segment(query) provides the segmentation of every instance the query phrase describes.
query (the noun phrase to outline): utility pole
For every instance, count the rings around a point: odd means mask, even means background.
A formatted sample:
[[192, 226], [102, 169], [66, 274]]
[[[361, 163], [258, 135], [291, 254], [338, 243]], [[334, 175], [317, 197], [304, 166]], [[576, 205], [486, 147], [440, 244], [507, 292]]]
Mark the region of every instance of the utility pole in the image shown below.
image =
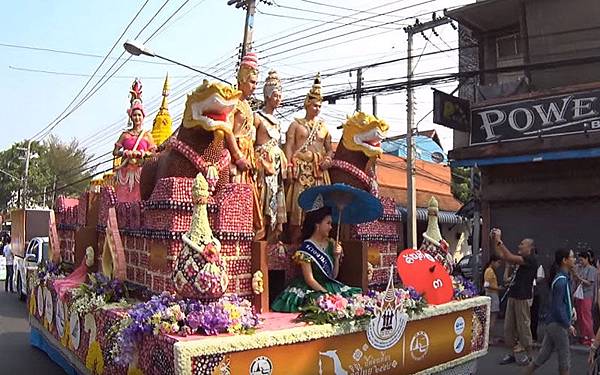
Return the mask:
[[362, 68], [358, 68], [357, 71], [356, 102], [356, 112], [362, 111], [361, 110], [362, 88], [363, 79], [362, 78]]
[[[228, 0], [227, 4], [231, 6], [235, 6], [237, 8], [241, 8], [246, 10], [246, 15], [244, 33], [242, 46], [241, 51], [241, 57], [243, 58], [247, 53], [251, 51], [252, 47], [253, 34], [254, 24], [254, 18], [256, 11], [256, 0]], [[259, 2], [262, 2], [268, 5], [273, 5], [272, 1], [266, 0], [259, 0]]]
[[243, 58], [251, 49], [252, 40], [254, 23], [254, 17], [256, 10], [256, 0], [228, 0], [226, 5], [235, 6], [237, 9], [242, 8], [246, 10], [245, 26], [244, 31], [243, 41], [241, 51], [241, 57]]
[[26, 207], [27, 198], [28, 180], [29, 168], [30, 164], [31, 152], [31, 148], [32, 140], [30, 139], [27, 144], [27, 148], [18, 148], [18, 149], [26, 152], [25, 157], [25, 165], [24, 174], [21, 183], [21, 188], [22, 190], [20, 196], [20, 204], [22, 208]]
[[57, 180], [58, 178], [56, 174], [54, 177], [52, 192], [52, 196], [50, 204], [50, 208], [54, 208], [54, 205], [56, 201], [57, 193], [56, 189], [57, 187]]
[[481, 244], [480, 234], [481, 230], [480, 207], [480, 197], [481, 177], [479, 169], [476, 164], [471, 170], [471, 187], [473, 195], [474, 205], [473, 220], [474, 222], [472, 236], [471, 266], [473, 278], [475, 285], [480, 285], [479, 281], [481, 276], [479, 270], [480, 272], [481, 261], [482, 261], [480, 252]]
[[252, 47], [253, 32], [254, 26], [254, 17], [256, 10], [256, 0], [247, 0], [246, 3], [247, 4], [246, 11], [246, 18], [245, 22], [244, 35], [242, 47], [242, 59], [246, 54], [246, 53], [250, 51]]
[[416, 237], [416, 229], [417, 225], [416, 220], [416, 198], [415, 175], [415, 170], [413, 157], [413, 144], [412, 137], [414, 121], [413, 94], [411, 83], [413, 67], [412, 66], [412, 55], [413, 33], [408, 31], [408, 38], [407, 74], [407, 131], [406, 135], [407, 151], [406, 166], [407, 174], [407, 232], [406, 236], [408, 248], [417, 248]]
[[372, 96], [372, 112], [373, 116], [377, 117], [377, 96]]
[[417, 236], [416, 209], [415, 163], [414, 158], [413, 132], [414, 122], [413, 91], [411, 83], [413, 76], [412, 47], [414, 34], [452, 22], [448, 17], [437, 18], [434, 12], [432, 21], [422, 23], [417, 19], [414, 25], [405, 27], [404, 30], [407, 34], [407, 131], [406, 135], [407, 151], [407, 156], [406, 160], [407, 166], [407, 232], [406, 236], [408, 248], [417, 248], [416, 240]]

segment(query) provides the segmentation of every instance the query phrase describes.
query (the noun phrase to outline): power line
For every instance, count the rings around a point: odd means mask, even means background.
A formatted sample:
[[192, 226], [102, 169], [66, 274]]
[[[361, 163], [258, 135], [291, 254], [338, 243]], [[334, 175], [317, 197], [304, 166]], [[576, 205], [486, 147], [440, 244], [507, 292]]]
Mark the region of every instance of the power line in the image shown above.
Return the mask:
[[[287, 52], [315, 44], [353, 34], [359, 32], [366, 31], [380, 26], [396, 24], [403, 19], [399, 19], [401, 20], [387, 22], [380, 25], [367, 27], [341, 34], [335, 35], [331, 37], [298, 46], [294, 48], [289, 48], [286, 50], [270, 54], [268, 57], [279, 55]], [[270, 49], [273, 49], [284, 46], [289, 46], [289, 44], [299, 41], [305, 40], [307, 38], [321, 34], [325, 32], [331, 32], [346, 26], [352, 25], [360, 21], [355, 21], [331, 28], [327, 30], [313, 33], [306, 36], [300, 37], [293, 40], [270, 47]], [[419, 3], [386, 12], [388, 14], [412, 8], [413, 7], [428, 4], [437, 0], [426, 0]], [[375, 15], [361, 19], [363, 21], [378, 17], [380, 15]], [[267, 51], [261, 49], [261, 53]]]
[[364, 13], [367, 14], [375, 14], [379, 16], [393, 17], [397, 17], [387, 14], [383, 14], [379, 13], [371, 12], [367, 10], [366, 11], [343, 7], [333, 5], [309, 0], [300, 0], [300, 1], [312, 4], [335, 9], [350, 11], [356, 12], [356, 14]]
[[[51, 195], [55, 193], [57, 193], [70, 187], [89, 180], [99, 175], [103, 174], [112, 170], [112, 166], [111, 168], [106, 169], [91, 175], [70, 183], [57, 188], [50, 191], [46, 191], [46, 194], [50, 194]], [[35, 197], [39, 197], [43, 195], [43, 193], [39, 193], [35, 194], [31, 194], [27, 197], [30, 198]]]
[[44, 132], [48, 129], [52, 130], [54, 128], [53, 125], [73, 104], [82, 93], [89, 84], [95, 75], [99, 70], [117, 45], [121, 39], [137, 18], [141, 13], [147, 4], [148, 4], [149, 0], [146, 0], [115, 42], [109, 51], [101, 62], [84, 85], [69, 104], [65, 108], [58, 116], [45, 127], [40, 131], [30, 138], [35, 139], [39, 135]]
[[[313, 31], [318, 28], [322, 26], [326, 26], [332, 23], [336, 23], [336, 22], [358, 14], [382, 8], [393, 4], [397, 4], [398, 0], [393, 1], [367, 9], [364, 11], [358, 11], [350, 15], [342, 16], [332, 20], [326, 20], [315, 26], [309, 27], [305, 29], [274, 38], [260, 44], [256, 44], [254, 48], [263, 47], [273, 43], [282, 40], [286, 39], [290, 37], [296, 37], [301, 34], [307, 31]], [[333, 29], [321, 30], [318, 34], [327, 32]], [[374, 13], [378, 16], [386, 16], [386, 14], [382, 14]], [[394, 11], [386, 13], [391, 17], [391, 13], [396, 12]], [[401, 19], [397, 21], [404, 20]], [[414, 5], [417, 6], [418, 4]], [[402, 10], [403, 8], [399, 9]]]
[[[73, 51], [61, 50], [41, 47], [37, 47], [22, 45], [14, 44], [0, 43], [0, 47], [4, 47], [37, 51], [40, 52], [44, 52], [60, 54], [64, 54], [84, 57], [101, 58], [106, 57], [101, 55], [96, 54], [88, 53]], [[141, 59], [132, 59], [132, 61], [149, 64], [164, 65], [177, 65], [172, 63], [159, 61], [152, 61]], [[113, 60], [118, 58], [112, 57], [108, 57], [109, 60]]]
[[[294, 7], [282, 5], [275, 3], [275, 6], [279, 8], [293, 10], [302, 12], [306, 12], [314, 14], [318, 14], [322, 15], [339, 17], [338, 14], [329, 13], [317, 11], [313, 9], [305, 9]], [[293, 17], [295, 16], [279, 15], [274, 14], [262, 13], [264, 14], [283, 17], [303, 20], [305, 18]], [[358, 20], [359, 22], [363, 22], [363, 19], [350, 16], [346, 16], [346, 18], [351, 19]], [[382, 26], [382, 22], [377, 21], [373, 20], [365, 20], [371, 23], [375, 23]], [[322, 21], [317, 19], [306, 19], [304, 20], [318, 21]], [[331, 23], [338, 23], [333, 21], [328, 22]], [[357, 24], [356, 26], [362, 26]]]
[[[51, 71], [47, 70], [22, 67], [14, 66], [9, 65], [8, 68], [12, 70], [27, 72], [48, 74], [53, 75], [63, 76], [82, 77], [92, 77], [92, 74], [87, 74], [68, 72]], [[163, 79], [166, 77], [162, 76], [115, 76], [112, 78], [119, 79], [132, 79], [136, 78], [152, 80], [150, 79]], [[188, 75], [186, 76], [170, 76], [170, 78], [188, 78], [192, 75]]]
[[184, 18], [190, 13], [194, 10], [200, 5], [204, 3], [207, 0], [200, 0], [198, 3], [189, 9], [183, 14], [177, 18], [168, 26], [164, 28], [155, 35], [156, 36], [160, 34], [166, 30], [172, 25], [176, 23]]
[[[152, 39], [171, 19], [191, 0], [186, 0], [183, 4], [172, 13], [159, 27], [143, 42], [146, 43]], [[168, 3], [169, 0], [167, 0]]]
[[170, 1], [171, 0], [166, 0], [163, 4], [151, 18], [138, 33], [136, 37], [136, 38], [139, 37], [153, 21], [164, 8]]
[[[102, 81], [114, 66], [116, 65], [117, 61], [114, 62], [81, 101], [70, 111], [64, 116], [46, 132], [46, 136], [53, 129], [61, 122], [80, 107], [109, 81], [129, 60], [132, 56], [130, 55], [122, 64], [118, 66], [114, 72], [107, 78], [102, 83]], [[167, 22], [183, 8], [183, 6], [189, 2], [189, 0], [186, 0], [176, 11], [172, 13], [170, 17], [147, 39], [143, 42], [146, 43], [161, 29], [165, 26]], [[155, 14], [147, 24], [154, 20], [157, 14], [163, 9], [164, 4]], [[142, 28], [142, 29], [135, 37], [136, 40], [145, 29], [147, 25]], [[126, 52], [124, 50], [119, 57], [123, 56]], [[144, 6], [149, 1], [147, 0]], [[117, 41], [115, 44], [119, 42]]]

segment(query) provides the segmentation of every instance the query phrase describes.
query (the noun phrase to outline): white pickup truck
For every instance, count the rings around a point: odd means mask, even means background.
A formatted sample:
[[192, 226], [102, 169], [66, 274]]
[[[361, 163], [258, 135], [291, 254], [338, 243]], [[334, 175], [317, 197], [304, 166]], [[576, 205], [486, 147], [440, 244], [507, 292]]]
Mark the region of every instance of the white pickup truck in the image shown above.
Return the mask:
[[28, 278], [28, 273], [32, 272], [36, 272], [39, 264], [49, 259], [49, 237], [34, 237], [29, 241], [24, 258], [14, 256], [14, 268], [13, 287], [17, 294], [20, 300], [24, 300], [29, 293]]

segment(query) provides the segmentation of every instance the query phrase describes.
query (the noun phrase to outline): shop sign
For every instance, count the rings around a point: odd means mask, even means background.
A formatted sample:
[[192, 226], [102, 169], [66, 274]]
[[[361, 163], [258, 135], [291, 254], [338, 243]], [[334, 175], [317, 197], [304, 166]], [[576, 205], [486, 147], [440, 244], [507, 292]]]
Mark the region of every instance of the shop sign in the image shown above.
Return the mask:
[[471, 113], [472, 126], [471, 131], [470, 145], [477, 145], [542, 137], [557, 136], [568, 134], [581, 133], [600, 131], [600, 88], [599, 90], [572, 93], [529, 100], [519, 101], [473, 109]]

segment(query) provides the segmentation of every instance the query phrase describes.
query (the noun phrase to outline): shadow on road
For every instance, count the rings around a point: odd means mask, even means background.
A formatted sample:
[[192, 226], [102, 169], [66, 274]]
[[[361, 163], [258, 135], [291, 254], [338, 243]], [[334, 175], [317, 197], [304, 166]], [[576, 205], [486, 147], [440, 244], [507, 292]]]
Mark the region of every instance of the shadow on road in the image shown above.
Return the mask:
[[30, 374], [61, 375], [65, 372], [57, 365], [43, 352], [31, 346], [29, 342], [29, 335], [30, 331], [27, 313], [27, 304], [17, 299], [15, 294], [5, 293], [3, 289], [0, 294], [0, 374]]
[[47, 375], [61, 375], [65, 373], [60, 367], [50, 360], [48, 356], [43, 352], [29, 345], [29, 332], [8, 332], [0, 334], [0, 363], [2, 363], [2, 374], [32, 374], [37, 373]]
[[4, 292], [4, 289], [0, 294], [0, 318], [8, 318], [27, 319], [27, 304], [23, 301], [19, 301], [16, 294]]

